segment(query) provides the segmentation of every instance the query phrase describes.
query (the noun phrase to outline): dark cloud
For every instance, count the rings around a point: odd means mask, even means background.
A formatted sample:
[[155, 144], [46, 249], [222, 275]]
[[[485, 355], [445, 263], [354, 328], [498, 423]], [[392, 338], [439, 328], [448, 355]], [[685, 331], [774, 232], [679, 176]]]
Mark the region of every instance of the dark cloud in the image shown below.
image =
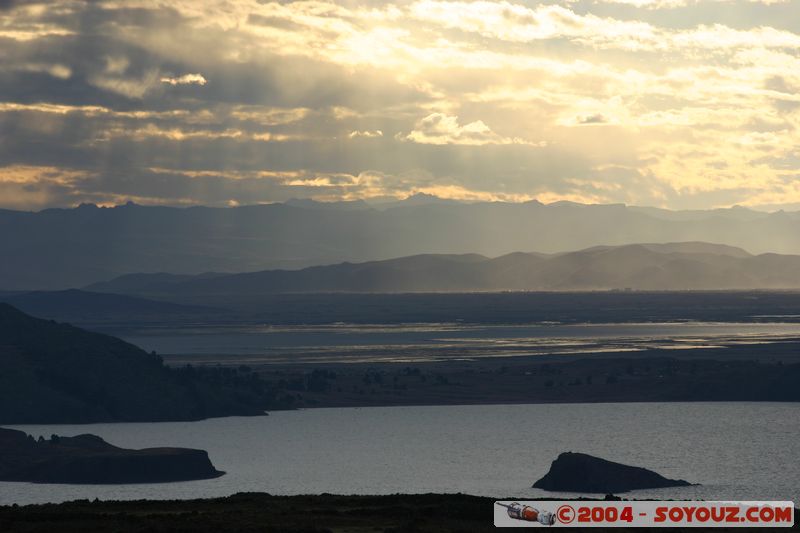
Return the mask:
[[608, 123], [608, 119], [601, 114], [594, 114], [587, 116], [578, 118], [578, 122], [581, 124], [603, 124]]
[[22, 0], [0, 0], [0, 11], [9, 10], [10, 10], [18, 5], [22, 4]]
[[285, 30], [294, 31], [304, 30], [305, 26], [284, 18], [254, 14], [249, 14], [247, 18], [248, 24], [272, 27]]

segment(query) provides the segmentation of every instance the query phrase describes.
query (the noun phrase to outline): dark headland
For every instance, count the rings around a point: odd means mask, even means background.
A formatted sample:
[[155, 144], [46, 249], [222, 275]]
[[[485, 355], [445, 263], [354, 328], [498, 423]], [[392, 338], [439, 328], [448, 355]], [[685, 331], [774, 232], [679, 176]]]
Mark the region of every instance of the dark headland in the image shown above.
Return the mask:
[[70, 423], [197, 420], [210, 417], [262, 415], [266, 409], [276, 407], [272, 391], [255, 375], [230, 368], [222, 369], [168, 368], [157, 354], [146, 352], [133, 345], [111, 336], [90, 332], [70, 325], [32, 317], [7, 304], [0, 303], [0, 424]]
[[17, 481], [41, 483], [108, 484], [135, 483], [150, 483], [207, 479], [222, 476], [224, 472], [216, 470], [203, 450], [180, 448], [154, 448], [135, 450], [119, 448], [94, 435], [86, 434], [70, 437], [61, 437], [54, 435], [48, 440], [42, 439], [37, 440], [21, 431], [0, 428], [0, 481]]
[[553, 461], [550, 469], [546, 475], [534, 483], [533, 488], [551, 491], [594, 493], [616, 493], [634, 490], [687, 486], [691, 485], [688, 481], [668, 479], [655, 472], [640, 467], [630, 466], [581, 453], [563, 452]]

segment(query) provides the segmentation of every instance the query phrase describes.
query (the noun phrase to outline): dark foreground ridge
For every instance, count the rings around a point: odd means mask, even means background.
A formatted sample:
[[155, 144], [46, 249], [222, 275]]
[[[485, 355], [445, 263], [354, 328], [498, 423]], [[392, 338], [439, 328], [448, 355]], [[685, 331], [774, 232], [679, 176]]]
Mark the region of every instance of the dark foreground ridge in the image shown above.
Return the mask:
[[[178, 501], [89, 502], [85, 500], [59, 504], [32, 505], [19, 507], [0, 506], [0, 531], [11, 533], [55, 532], [66, 533], [104, 532], [111, 531], [118, 533], [167, 532], [218, 533], [224, 531], [248, 532], [319, 533], [335, 531], [339, 533], [464, 532], [498, 532], [493, 523], [494, 498], [455, 494], [394, 495], [378, 496], [342, 496], [336, 495], [276, 496], [260, 493], [242, 493], [225, 498]], [[705, 531], [725, 531], [719, 528], [685, 528], [694, 533]], [[596, 528], [591, 531], [619, 531], [619, 529]]]
[[222, 476], [224, 472], [216, 470], [203, 450], [180, 448], [153, 448], [138, 450], [121, 449], [110, 444], [99, 437], [89, 434], [67, 437], [52, 436], [50, 440], [36, 439], [21, 431], [0, 428], [0, 481], [17, 481], [41, 483], [107, 484], [130, 483], [150, 483], [207, 479]]
[[272, 393], [263, 381], [253, 374], [235, 369], [220, 369], [168, 368], [157, 354], [146, 352], [115, 337], [91, 332], [66, 324], [34, 318], [7, 304], [0, 303], [0, 424], [77, 423], [139, 421], [182, 421], [224, 416], [263, 415], [265, 410], [276, 407]]
[[674, 480], [666, 478], [652, 471], [639, 467], [630, 466], [595, 457], [587, 454], [568, 452], [564, 452], [552, 463], [549, 472], [535, 483], [532, 487], [550, 491], [601, 493], [612, 493], [627, 492], [632, 490], [687, 486], [692, 485], [685, 480]]

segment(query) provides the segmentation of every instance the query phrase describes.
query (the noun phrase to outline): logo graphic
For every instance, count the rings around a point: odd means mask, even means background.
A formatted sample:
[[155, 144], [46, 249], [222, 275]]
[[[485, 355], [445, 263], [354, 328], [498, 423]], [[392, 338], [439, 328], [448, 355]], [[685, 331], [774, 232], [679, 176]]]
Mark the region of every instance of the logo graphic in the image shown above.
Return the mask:
[[497, 501], [497, 505], [505, 507], [510, 518], [529, 522], [537, 522], [543, 525], [552, 525], [556, 522], [556, 517], [552, 512], [546, 511], [542, 511], [530, 506], [524, 506], [517, 502], [513, 502], [512, 504], [504, 504]]
[[[629, 500], [607, 501], [550, 500], [520, 501], [496, 501], [493, 510], [495, 527], [526, 527], [639, 527], [724, 528], [793, 527], [795, 506], [791, 501], [644, 501]], [[540, 504], [553, 511], [541, 509]]]
[[569, 505], [561, 505], [557, 510], [556, 515], [560, 523], [568, 524], [572, 522], [575, 518], [576, 514], [574, 508]]

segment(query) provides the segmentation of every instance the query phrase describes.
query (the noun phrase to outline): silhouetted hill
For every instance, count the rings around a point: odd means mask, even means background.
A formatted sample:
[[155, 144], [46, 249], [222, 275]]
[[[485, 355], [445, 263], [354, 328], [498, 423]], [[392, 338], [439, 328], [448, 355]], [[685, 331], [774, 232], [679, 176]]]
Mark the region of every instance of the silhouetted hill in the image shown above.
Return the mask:
[[182, 274], [161, 273], [138, 273], [128, 274], [114, 278], [112, 281], [115, 290], [111, 291], [105, 290], [107, 287], [107, 282], [100, 282], [94, 283], [86, 287], [87, 290], [101, 292], [143, 292], [146, 290], [156, 290], [161, 286], [167, 286], [177, 282], [194, 280], [215, 277], [224, 274], [214, 273], [205, 273], [196, 275]]
[[[62, 291], [37, 291], [8, 294], [0, 294], [0, 302], [8, 303], [26, 313], [48, 319], [79, 321], [107, 321], [155, 319], [175, 319], [183, 317], [187, 318], [219, 314], [220, 310], [215, 308], [175, 304], [116, 294], [69, 289]], [[185, 279], [175, 275], [172, 279]]]
[[796, 213], [762, 213], [741, 208], [704, 211], [672, 211], [616, 205], [584, 205], [560, 201], [556, 204], [484, 202], [466, 204], [422, 195], [398, 202], [370, 205], [363, 202], [325, 203], [301, 200], [277, 204], [222, 208], [193, 207], [189, 208], [147, 207], [130, 204], [109, 209], [85, 204], [75, 209], [50, 209], [39, 212], [0, 211], [0, 248], [4, 253], [0, 268], [0, 289], [65, 289], [138, 272], [171, 272], [177, 274], [196, 274], [204, 272], [240, 272], [284, 268], [293, 269], [345, 261], [361, 262], [428, 253], [449, 254], [478, 253], [492, 258], [521, 250], [559, 253], [604, 244], [617, 246], [631, 243], [705, 241], [741, 247], [751, 252], [800, 253], [800, 215]]
[[21, 431], [0, 428], [0, 480], [42, 483], [108, 484], [125, 483], [151, 483], [215, 478], [225, 474], [214, 468], [204, 450], [181, 448], [152, 448], [137, 450], [119, 448], [108, 443], [98, 436], [87, 434], [70, 437], [53, 436], [47, 441], [41, 437], [37, 440]]
[[[201, 296], [237, 296], [248, 294], [335, 292], [415, 292], [500, 291], [504, 290], [557, 291], [624, 289], [651, 290], [704, 290], [791, 289], [800, 288], [800, 256], [784, 256], [773, 254], [754, 256], [740, 249], [722, 245], [691, 242], [684, 243], [601, 246], [575, 252], [550, 255], [515, 253], [491, 259], [478, 255], [419, 255], [383, 261], [329, 265], [292, 271], [276, 270], [185, 280], [145, 288], [142, 292], [156, 297], [182, 299]], [[113, 281], [103, 285], [105, 290], [127, 292], [123, 283], [118, 288]]]
[[368, 203], [363, 200], [344, 201], [336, 202], [321, 202], [310, 199], [291, 199], [285, 202], [285, 204], [290, 206], [311, 209], [338, 210], [368, 210], [373, 208]]
[[692, 485], [683, 479], [674, 480], [666, 478], [657, 473], [644, 468], [626, 465], [581, 453], [563, 452], [553, 461], [547, 474], [533, 484], [533, 488], [561, 492], [614, 493], [627, 492], [632, 490], [687, 486]]
[[[647, 250], [658, 253], [710, 254], [743, 258], [746, 257], [751, 257], [751, 254], [740, 248], [731, 246], [701, 242], [681, 242], [677, 243], [647, 243], [638, 245]], [[585, 251], [593, 251], [610, 250], [617, 247], [609, 246], [596, 246]]]
[[192, 420], [217, 416], [262, 414], [272, 398], [262, 382], [250, 374], [244, 375], [234, 370], [200, 369], [172, 369], [165, 366], [161, 359], [117, 338], [83, 330], [70, 325], [31, 317], [7, 304], [0, 303], [0, 424], [47, 423], [79, 423], [109, 421], [137, 421]]

